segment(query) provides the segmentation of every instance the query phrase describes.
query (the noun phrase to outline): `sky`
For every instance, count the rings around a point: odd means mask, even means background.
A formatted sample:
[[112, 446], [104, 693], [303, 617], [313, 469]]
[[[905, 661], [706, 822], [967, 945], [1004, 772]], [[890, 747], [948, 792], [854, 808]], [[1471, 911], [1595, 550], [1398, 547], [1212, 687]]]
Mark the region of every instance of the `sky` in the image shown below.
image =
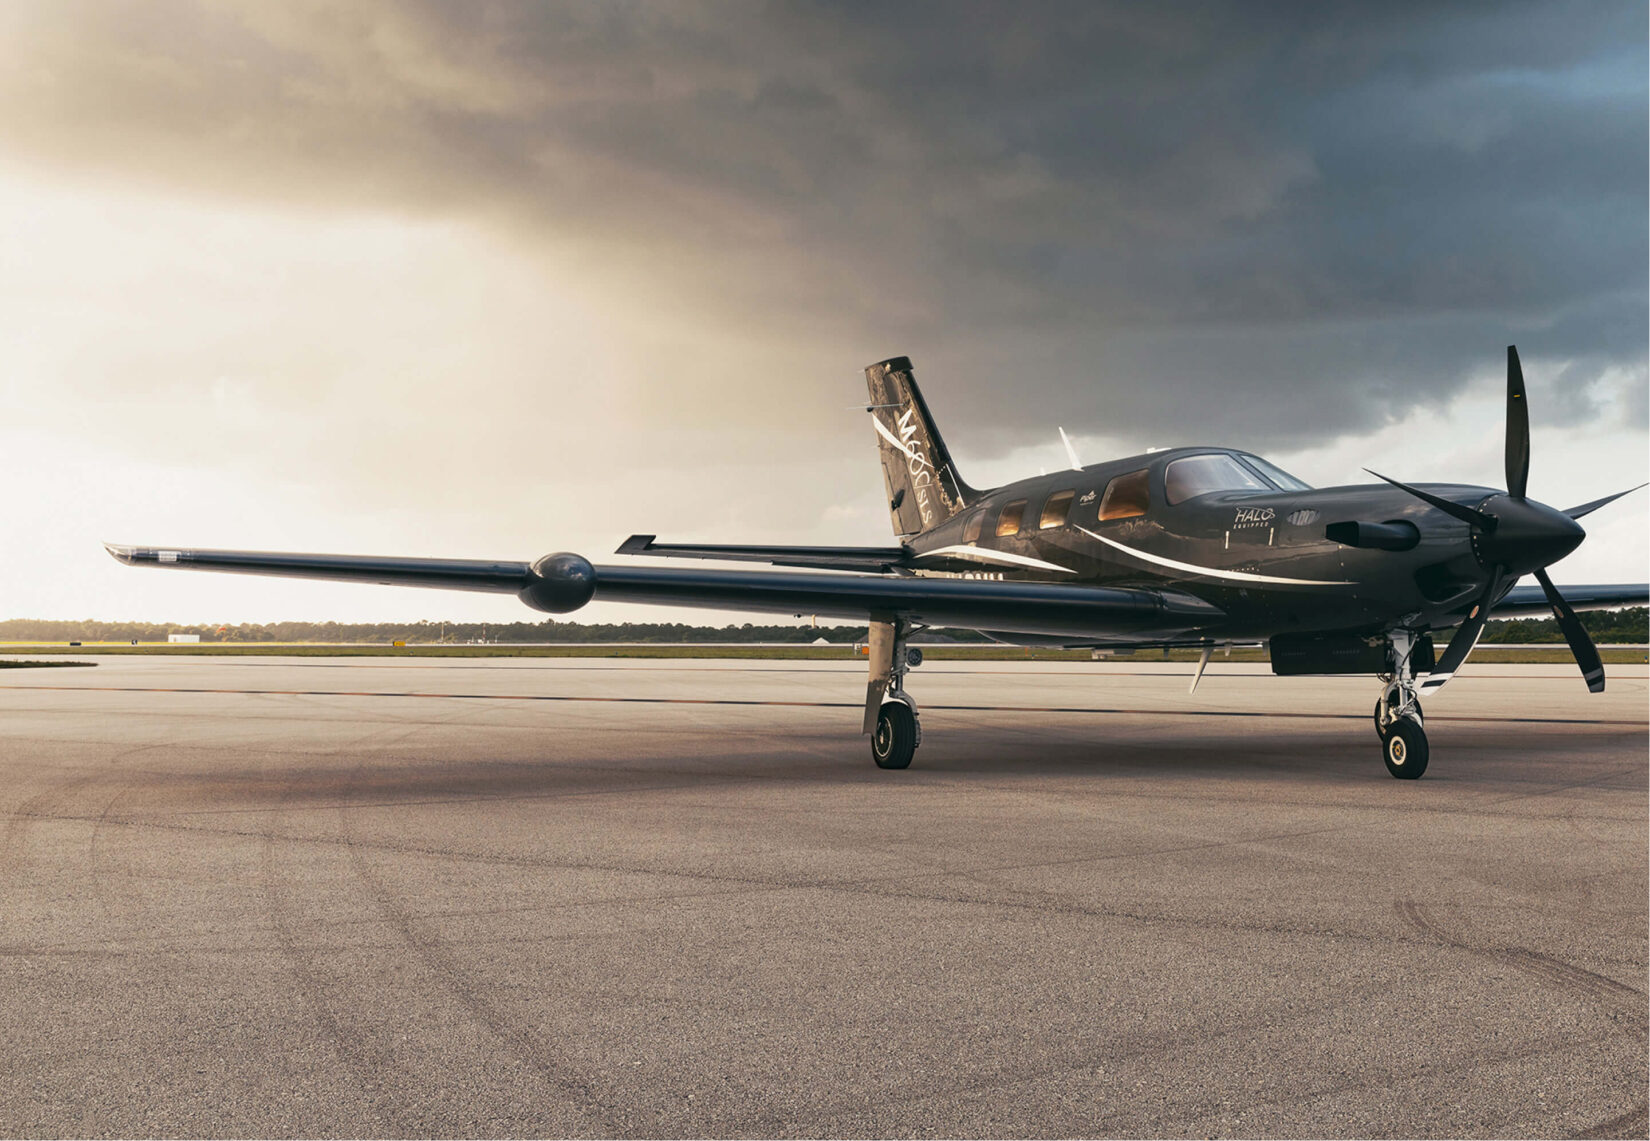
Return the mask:
[[[1638, 2], [1454, 4], [480, 3], [12, 2], [0, 6], [0, 477], [0, 617], [178, 621], [534, 619], [513, 597], [132, 570], [109, 560], [100, 543], [518, 559], [569, 549], [599, 562], [632, 532], [678, 541], [884, 545], [892, 541], [861, 373], [870, 362], [908, 354], [965, 479], [983, 487], [1064, 465], [1063, 425], [1086, 463], [1172, 444], [1218, 443], [1258, 451], [1319, 486], [1367, 481], [1365, 465], [1405, 480], [1501, 484], [1505, 345], [1519, 344], [1532, 408], [1531, 496], [1562, 508], [1650, 479], [1648, 9]], [[1588, 518], [1589, 542], [1551, 572], [1558, 583], [1645, 581], [1650, 559], [1644, 492]], [[580, 619], [729, 621], [733, 616], [596, 604]]]

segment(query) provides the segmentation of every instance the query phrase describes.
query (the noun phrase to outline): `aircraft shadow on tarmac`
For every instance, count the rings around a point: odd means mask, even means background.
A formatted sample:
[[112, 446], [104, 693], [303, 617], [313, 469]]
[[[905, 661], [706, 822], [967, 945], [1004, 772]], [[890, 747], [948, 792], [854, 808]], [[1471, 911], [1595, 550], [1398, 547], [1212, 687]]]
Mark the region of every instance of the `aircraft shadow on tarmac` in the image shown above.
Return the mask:
[[[375, 754], [368, 763], [340, 764], [337, 757], [294, 758], [287, 767], [169, 774], [162, 779], [180, 799], [201, 810], [285, 806], [301, 808], [473, 800], [603, 797], [738, 784], [883, 785], [890, 791], [985, 778], [995, 781], [1062, 776], [1147, 783], [1209, 777], [1260, 783], [1366, 783], [1391, 788], [1359, 749], [1361, 725], [1303, 730], [1282, 740], [1270, 733], [1217, 738], [1178, 733], [1111, 741], [1016, 734], [1016, 741], [954, 741], [932, 750], [925, 768], [892, 774], [864, 765], [857, 748], [834, 740], [777, 742], [765, 734], [735, 735], [713, 756], [692, 745], [670, 750], [660, 738], [628, 757], [535, 756], [531, 749], [511, 750], [511, 754], [447, 759], [437, 747]], [[1428, 781], [1520, 782], [1573, 781], [1582, 771], [1552, 772], [1552, 759], [1524, 728], [1490, 729], [1477, 725], [1461, 730], [1450, 767], [1429, 774]], [[1569, 752], [1586, 752], [1592, 742], [1607, 749], [1629, 731], [1573, 726], [1565, 734]]]

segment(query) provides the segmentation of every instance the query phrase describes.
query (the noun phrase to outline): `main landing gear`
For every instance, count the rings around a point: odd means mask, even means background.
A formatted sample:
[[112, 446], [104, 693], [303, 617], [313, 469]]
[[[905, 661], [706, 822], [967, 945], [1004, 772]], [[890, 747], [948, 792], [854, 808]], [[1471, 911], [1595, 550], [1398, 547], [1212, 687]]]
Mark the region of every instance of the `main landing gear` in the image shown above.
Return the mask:
[[912, 629], [909, 624], [898, 619], [891, 621], [871, 621], [869, 629], [870, 678], [867, 689], [863, 732], [871, 736], [871, 752], [877, 767], [885, 769], [903, 769], [908, 767], [921, 740], [921, 732], [916, 703], [903, 688], [903, 678], [910, 668], [921, 663], [921, 650], [907, 647], [906, 641]]
[[1411, 631], [1395, 630], [1389, 635], [1395, 672], [1381, 677], [1385, 687], [1374, 711], [1375, 727], [1382, 743], [1383, 759], [1390, 774], [1397, 779], [1418, 779], [1427, 769], [1429, 753], [1421, 705], [1416, 695], [1415, 668], [1416, 637]]

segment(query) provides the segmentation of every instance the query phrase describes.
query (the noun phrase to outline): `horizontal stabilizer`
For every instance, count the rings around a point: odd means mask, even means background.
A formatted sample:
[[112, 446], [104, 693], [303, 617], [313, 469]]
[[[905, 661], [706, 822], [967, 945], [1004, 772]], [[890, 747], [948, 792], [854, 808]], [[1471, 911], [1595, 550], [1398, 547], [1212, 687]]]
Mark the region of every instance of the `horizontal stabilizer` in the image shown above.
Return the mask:
[[657, 544], [653, 535], [633, 535], [617, 549], [616, 554], [680, 558], [758, 562], [791, 567], [881, 573], [904, 564], [910, 552], [900, 547], [761, 546], [757, 545], [681, 544]]

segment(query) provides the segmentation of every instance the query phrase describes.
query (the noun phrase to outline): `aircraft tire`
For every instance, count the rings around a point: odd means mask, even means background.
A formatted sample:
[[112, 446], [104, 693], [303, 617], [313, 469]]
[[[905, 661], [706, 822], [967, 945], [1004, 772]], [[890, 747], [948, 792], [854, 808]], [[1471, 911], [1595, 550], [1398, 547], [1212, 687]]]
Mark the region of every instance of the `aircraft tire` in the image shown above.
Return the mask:
[[[1384, 742], [1388, 734], [1388, 728], [1381, 723], [1381, 702], [1378, 700], [1374, 708], [1373, 717], [1374, 724], [1378, 735]], [[1415, 701], [1414, 706], [1415, 713], [1421, 715], [1420, 721], [1424, 723], [1424, 714], [1419, 701]], [[1417, 718], [1406, 714], [1406, 718], [1410, 720], [1417, 720]]]
[[1421, 726], [1406, 718], [1402, 718], [1392, 724], [1382, 741], [1384, 761], [1390, 774], [1397, 779], [1418, 779], [1426, 770], [1429, 757], [1427, 738]]
[[916, 747], [917, 733], [915, 718], [909, 706], [900, 701], [888, 701], [881, 706], [875, 731], [871, 742], [873, 759], [878, 767], [884, 769], [905, 769], [910, 765]]

